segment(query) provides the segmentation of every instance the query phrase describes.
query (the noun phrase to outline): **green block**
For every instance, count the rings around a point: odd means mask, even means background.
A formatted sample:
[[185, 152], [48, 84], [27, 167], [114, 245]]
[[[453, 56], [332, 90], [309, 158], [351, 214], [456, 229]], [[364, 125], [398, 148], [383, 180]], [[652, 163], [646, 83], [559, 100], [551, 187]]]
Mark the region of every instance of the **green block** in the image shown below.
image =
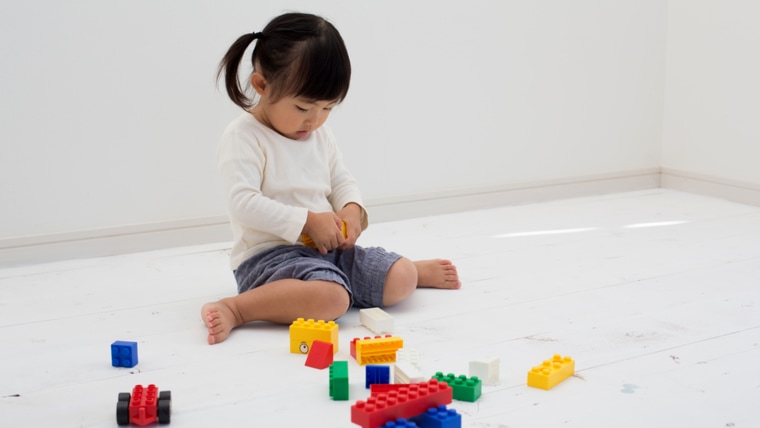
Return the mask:
[[349, 399], [348, 369], [348, 365], [347, 361], [334, 361], [329, 368], [329, 391], [330, 397], [334, 400], [342, 400], [344, 401]]
[[456, 376], [453, 374], [449, 374], [445, 375], [441, 372], [437, 372], [432, 378], [440, 382], [446, 382], [453, 390], [453, 399], [461, 401], [474, 402], [481, 396], [482, 388], [482, 382], [478, 377], [474, 376], [470, 378], [464, 375]]

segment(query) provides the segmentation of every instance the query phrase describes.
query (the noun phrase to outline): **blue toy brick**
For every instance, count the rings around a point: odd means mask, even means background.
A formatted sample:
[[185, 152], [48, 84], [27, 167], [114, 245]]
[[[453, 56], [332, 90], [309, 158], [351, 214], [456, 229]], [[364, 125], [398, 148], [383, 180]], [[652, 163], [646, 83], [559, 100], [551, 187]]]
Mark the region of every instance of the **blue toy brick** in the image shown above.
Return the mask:
[[367, 365], [365, 373], [365, 388], [370, 388], [370, 385], [375, 384], [390, 384], [390, 367], [382, 365]]
[[117, 367], [124, 367], [131, 368], [138, 364], [137, 342], [119, 341], [115, 341], [111, 346], [112, 366]]
[[454, 409], [450, 409], [443, 405], [431, 408], [424, 413], [413, 418], [414, 422], [421, 428], [461, 428], [462, 418]]
[[380, 428], [420, 428], [417, 424], [411, 421], [401, 418], [403, 419], [398, 419], [394, 421], [390, 421], [381, 426]]

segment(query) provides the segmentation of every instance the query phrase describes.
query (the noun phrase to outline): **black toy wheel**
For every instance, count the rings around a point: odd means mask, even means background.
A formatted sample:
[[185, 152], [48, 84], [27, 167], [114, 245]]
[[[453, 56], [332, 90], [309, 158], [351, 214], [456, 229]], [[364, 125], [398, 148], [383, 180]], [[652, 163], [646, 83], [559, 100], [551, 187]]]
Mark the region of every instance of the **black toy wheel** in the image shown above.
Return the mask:
[[129, 425], [129, 403], [131, 397], [129, 393], [120, 393], [116, 408], [116, 414], [117, 424], [121, 426]]
[[171, 391], [161, 391], [159, 394], [159, 398], [157, 404], [157, 418], [159, 424], [169, 424], [171, 419]]

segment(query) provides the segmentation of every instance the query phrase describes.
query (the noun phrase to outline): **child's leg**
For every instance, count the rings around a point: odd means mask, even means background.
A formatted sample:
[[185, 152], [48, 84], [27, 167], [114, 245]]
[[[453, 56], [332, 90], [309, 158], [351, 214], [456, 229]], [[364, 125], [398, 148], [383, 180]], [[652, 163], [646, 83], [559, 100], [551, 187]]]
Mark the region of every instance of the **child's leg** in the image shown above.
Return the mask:
[[383, 306], [391, 306], [407, 298], [419, 287], [451, 289], [459, 289], [461, 285], [456, 268], [450, 261], [438, 259], [415, 261], [402, 257], [393, 264], [388, 271], [385, 282], [383, 294]]
[[254, 321], [266, 321], [283, 324], [288, 324], [300, 317], [318, 320], [332, 320], [338, 318], [348, 310], [350, 302], [349, 294], [341, 284], [327, 281], [305, 281], [293, 279], [283, 279], [260, 286], [238, 295], [203, 305], [201, 316], [208, 329], [208, 344], [214, 344], [225, 340], [233, 328]]

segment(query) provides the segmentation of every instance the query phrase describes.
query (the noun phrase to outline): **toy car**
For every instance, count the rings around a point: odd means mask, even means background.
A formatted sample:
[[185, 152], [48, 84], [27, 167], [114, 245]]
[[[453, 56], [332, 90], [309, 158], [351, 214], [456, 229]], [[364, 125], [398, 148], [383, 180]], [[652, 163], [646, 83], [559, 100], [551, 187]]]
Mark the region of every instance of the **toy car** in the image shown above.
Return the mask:
[[169, 424], [171, 415], [171, 391], [163, 391], [159, 392], [157, 387], [152, 384], [145, 387], [141, 385], [136, 385], [133, 389], [131, 394], [127, 392], [119, 393], [116, 410], [116, 414], [117, 424], [121, 426], [132, 424], [140, 426], [144, 426], [156, 422], [160, 424]]

